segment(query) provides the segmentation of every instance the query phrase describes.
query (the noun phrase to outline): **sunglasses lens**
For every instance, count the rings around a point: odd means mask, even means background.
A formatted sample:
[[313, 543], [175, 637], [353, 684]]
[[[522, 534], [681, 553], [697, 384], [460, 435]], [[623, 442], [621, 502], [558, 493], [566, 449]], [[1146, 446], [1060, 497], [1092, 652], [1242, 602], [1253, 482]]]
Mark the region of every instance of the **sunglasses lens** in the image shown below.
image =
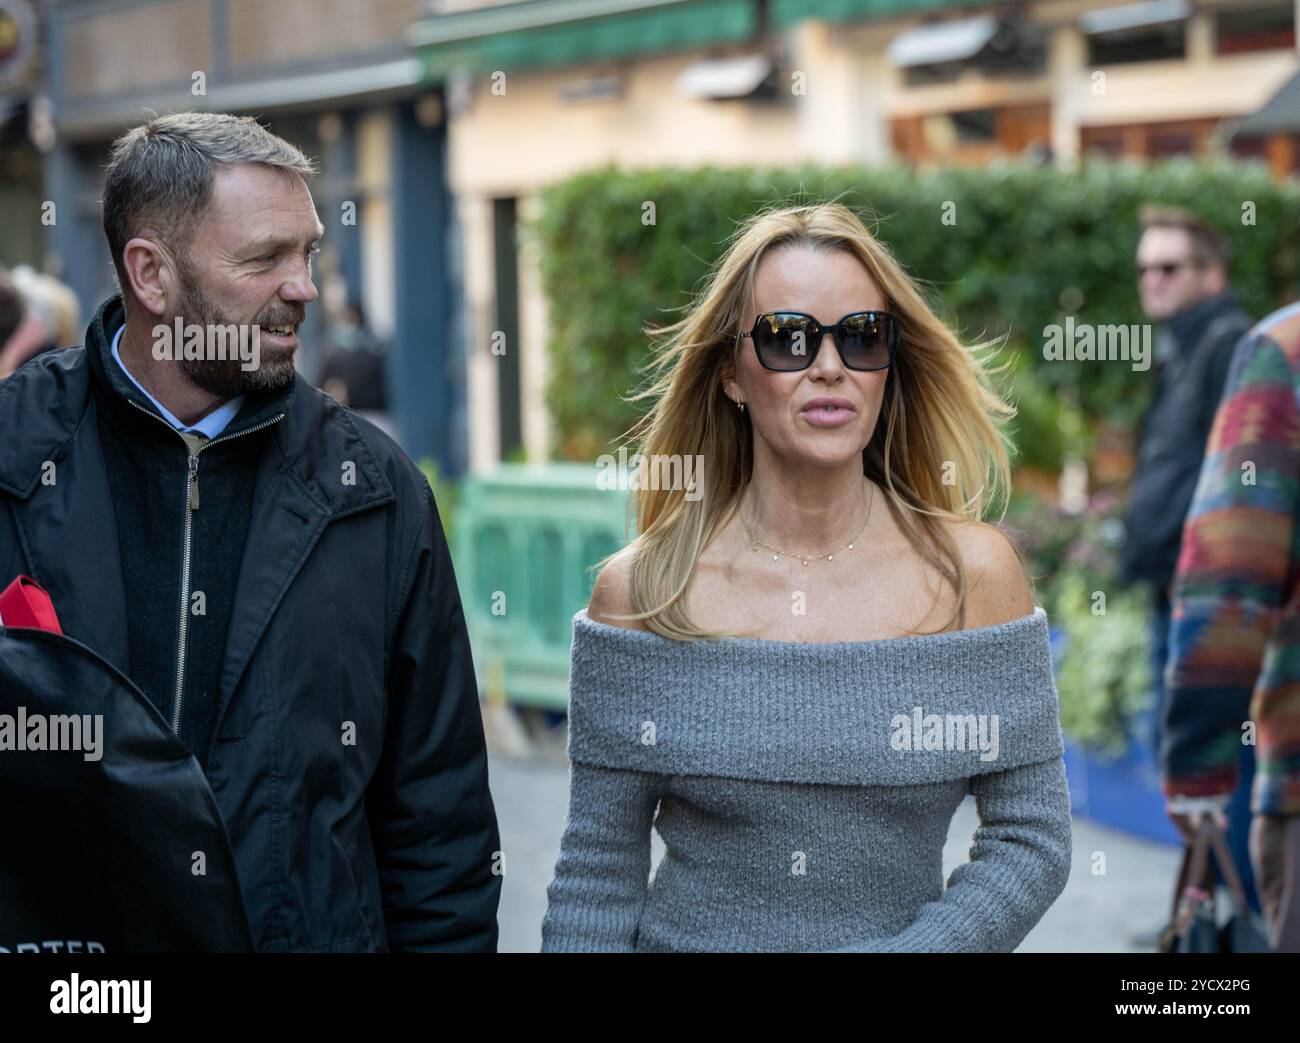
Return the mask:
[[894, 334], [894, 321], [892, 316], [881, 313], [867, 312], [846, 317], [842, 323], [842, 348], [846, 365], [852, 369], [867, 370], [885, 368], [890, 362], [890, 347]]
[[808, 367], [813, 349], [811, 333], [813, 323], [808, 317], [789, 313], [768, 313], [759, 318], [754, 336], [760, 359], [767, 368], [779, 370], [798, 370]]

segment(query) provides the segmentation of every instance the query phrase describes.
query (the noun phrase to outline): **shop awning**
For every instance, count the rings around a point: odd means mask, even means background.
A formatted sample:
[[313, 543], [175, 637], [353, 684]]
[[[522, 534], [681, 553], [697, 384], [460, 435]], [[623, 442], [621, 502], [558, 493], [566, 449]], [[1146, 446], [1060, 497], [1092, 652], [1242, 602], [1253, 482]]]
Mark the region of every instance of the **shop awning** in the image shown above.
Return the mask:
[[769, 25], [775, 29], [782, 29], [799, 22], [814, 19], [829, 22], [838, 22], [934, 13], [964, 7], [989, 7], [988, 0], [817, 0], [816, 4], [805, 0], [769, 0]]
[[1293, 76], [1257, 111], [1243, 118], [1238, 125], [1234, 137], [1259, 137], [1277, 134], [1289, 134], [1300, 133], [1300, 72]]
[[1089, 11], [1079, 15], [1079, 26], [1085, 34], [1094, 35], [1146, 28], [1186, 20], [1192, 11], [1187, 0], [1148, 0], [1140, 3]]
[[529, 0], [517, 3], [441, 15], [413, 25], [405, 37], [423, 63], [427, 81], [441, 81], [454, 69], [482, 72], [561, 66], [700, 47], [750, 38], [758, 32], [757, 8], [753, 0]]
[[887, 52], [893, 64], [899, 67], [910, 67], [971, 59], [978, 55], [997, 33], [999, 24], [992, 16], [984, 15], [976, 17], [921, 26], [905, 31], [890, 41]]
[[[453, 69], [481, 72], [562, 66], [756, 39], [760, 30], [759, 0], [525, 0], [521, 2], [441, 14], [414, 24], [405, 36], [422, 61], [427, 82], [442, 82]], [[767, 0], [766, 30], [776, 32], [808, 20], [837, 22], [905, 16], [988, 4], [984, 0], [789, 0]]]
[[678, 92], [687, 97], [701, 99], [731, 99], [748, 97], [756, 92], [773, 71], [773, 63], [766, 55], [756, 54], [734, 58], [709, 60], [693, 63], [677, 79]]

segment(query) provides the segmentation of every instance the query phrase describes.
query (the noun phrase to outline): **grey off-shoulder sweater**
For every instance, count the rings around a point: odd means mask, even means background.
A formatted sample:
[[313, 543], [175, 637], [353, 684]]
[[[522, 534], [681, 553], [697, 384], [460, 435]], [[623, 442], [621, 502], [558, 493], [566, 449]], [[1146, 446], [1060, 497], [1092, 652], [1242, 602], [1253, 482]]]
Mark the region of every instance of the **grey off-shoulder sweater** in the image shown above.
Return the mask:
[[[818, 644], [738, 638], [683, 642], [590, 620], [584, 608], [573, 618], [569, 711], [570, 803], [542, 928], [543, 951], [1013, 951], [1065, 887], [1072, 853], [1070, 807], [1045, 611], [1039, 606], [1031, 616], [993, 626], [920, 637]], [[951, 817], [967, 792], [974, 794], [980, 821], [967, 862], [943, 880], [942, 853]], [[665, 844], [665, 855], [649, 882], [652, 824]]]

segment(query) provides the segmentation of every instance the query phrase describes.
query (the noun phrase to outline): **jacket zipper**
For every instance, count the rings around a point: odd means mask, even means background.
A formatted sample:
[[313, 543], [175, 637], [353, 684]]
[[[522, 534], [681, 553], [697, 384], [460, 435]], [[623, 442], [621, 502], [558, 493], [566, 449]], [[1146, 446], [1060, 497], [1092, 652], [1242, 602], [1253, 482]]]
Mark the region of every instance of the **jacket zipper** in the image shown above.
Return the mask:
[[184, 513], [180, 611], [175, 692], [170, 728], [178, 736], [182, 708], [185, 671], [186, 642], [191, 580], [192, 514], [200, 508], [198, 476], [199, 454], [216, 444], [259, 431], [283, 419], [284, 412], [249, 429], [209, 440], [194, 448], [183, 433], [174, 428], [165, 420], [131, 400], [126, 399], [132, 406], [161, 423], [180, 437], [186, 446], [188, 457], [188, 475]]

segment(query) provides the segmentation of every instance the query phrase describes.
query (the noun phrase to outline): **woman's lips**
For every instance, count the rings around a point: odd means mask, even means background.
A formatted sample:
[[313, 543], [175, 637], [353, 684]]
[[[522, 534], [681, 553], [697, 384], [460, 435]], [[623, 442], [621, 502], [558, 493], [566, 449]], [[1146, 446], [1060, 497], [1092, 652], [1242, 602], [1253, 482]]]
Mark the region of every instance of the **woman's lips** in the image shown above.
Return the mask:
[[836, 406], [828, 407], [818, 407], [814, 406], [802, 409], [799, 415], [814, 426], [823, 427], [838, 427], [851, 421], [856, 415], [856, 411], [850, 408]]

